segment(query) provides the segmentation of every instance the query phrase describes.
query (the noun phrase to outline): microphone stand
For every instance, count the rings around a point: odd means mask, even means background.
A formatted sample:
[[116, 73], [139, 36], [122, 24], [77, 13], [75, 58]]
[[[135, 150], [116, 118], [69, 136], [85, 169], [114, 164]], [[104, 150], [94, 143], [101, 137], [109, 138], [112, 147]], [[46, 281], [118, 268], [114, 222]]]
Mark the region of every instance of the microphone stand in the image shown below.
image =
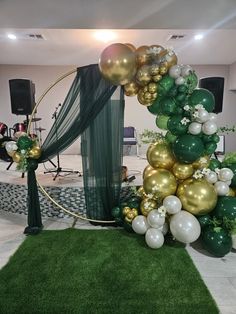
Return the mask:
[[[57, 152], [56, 156], [57, 160], [57, 164], [56, 169], [45, 171], [44, 174], [51, 173], [56, 173], [56, 174], [53, 179], [54, 182], [58, 176], [59, 176], [61, 172], [68, 173], [80, 174], [78, 175], [81, 176], [81, 173], [78, 171], [68, 170], [64, 169], [60, 166], [60, 162], [58, 146], [57, 144]], [[57, 117], [57, 113], [60, 106], [61, 108], [61, 104], [59, 104], [58, 107], [55, 108], [55, 111], [52, 116], [52, 119], [55, 119], [55, 127], [56, 141], [56, 145], [58, 142], [58, 134]]]

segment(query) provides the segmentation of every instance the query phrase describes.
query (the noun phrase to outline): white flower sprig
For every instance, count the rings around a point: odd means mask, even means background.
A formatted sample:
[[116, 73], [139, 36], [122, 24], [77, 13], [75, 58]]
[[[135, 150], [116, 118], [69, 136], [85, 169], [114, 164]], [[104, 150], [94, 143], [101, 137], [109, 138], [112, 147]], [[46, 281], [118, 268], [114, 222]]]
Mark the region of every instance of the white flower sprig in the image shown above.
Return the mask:
[[191, 109], [192, 108], [188, 105], [186, 105], [182, 108], [186, 111], [190, 111]]
[[162, 48], [160, 47], [149, 47], [151, 48], [147, 49], [147, 54], [152, 55], [159, 55], [160, 51], [161, 53]]
[[158, 209], [158, 214], [159, 212], [161, 217], [165, 217], [166, 215], [167, 210], [166, 209], [164, 206], [160, 206]]
[[200, 179], [204, 177], [204, 175], [201, 170], [199, 170], [195, 171], [195, 173], [193, 174], [193, 178], [198, 179]]
[[180, 121], [182, 125], [186, 125], [191, 121], [187, 118], [185, 117]]

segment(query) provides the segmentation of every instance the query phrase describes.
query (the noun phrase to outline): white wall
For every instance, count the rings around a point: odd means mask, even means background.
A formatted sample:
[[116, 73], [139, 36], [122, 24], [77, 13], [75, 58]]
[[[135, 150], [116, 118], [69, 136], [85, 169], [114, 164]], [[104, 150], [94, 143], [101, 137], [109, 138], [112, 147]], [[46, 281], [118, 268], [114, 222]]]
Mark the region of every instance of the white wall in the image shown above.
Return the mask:
[[[67, 66], [26, 66], [4, 65], [0, 65], [0, 106], [1, 110], [0, 117], [0, 122], [4, 122], [11, 128], [16, 122], [21, 122], [26, 118], [23, 116], [17, 116], [11, 113], [10, 95], [8, 83], [9, 79], [23, 78], [32, 80], [35, 84], [36, 90], [36, 101], [44, 90], [60, 76], [74, 68]], [[223, 126], [227, 124], [230, 126], [236, 123], [236, 91], [229, 91], [229, 66], [224, 65], [216, 66], [201, 66], [197, 65], [192, 67], [194, 68], [199, 78], [203, 77], [218, 76], [225, 77], [225, 85], [223, 111], [219, 116], [219, 126]], [[58, 104], [62, 103], [74, 77], [72, 74], [69, 78], [65, 79], [53, 89], [45, 98], [42, 102], [38, 110], [37, 116], [42, 118], [38, 125], [48, 130], [41, 134], [45, 137], [53, 122], [51, 118], [53, 111]], [[125, 126], [135, 126], [139, 134], [145, 129], [158, 130], [155, 124], [155, 116], [150, 113], [145, 106], [139, 104], [136, 97], [126, 97], [125, 116]], [[234, 134], [226, 135], [226, 151], [232, 151], [236, 150], [236, 143]], [[77, 142], [67, 150], [67, 153], [78, 153], [79, 147]], [[146, 144], [141, 150], [141, 154], [146, 152]]]

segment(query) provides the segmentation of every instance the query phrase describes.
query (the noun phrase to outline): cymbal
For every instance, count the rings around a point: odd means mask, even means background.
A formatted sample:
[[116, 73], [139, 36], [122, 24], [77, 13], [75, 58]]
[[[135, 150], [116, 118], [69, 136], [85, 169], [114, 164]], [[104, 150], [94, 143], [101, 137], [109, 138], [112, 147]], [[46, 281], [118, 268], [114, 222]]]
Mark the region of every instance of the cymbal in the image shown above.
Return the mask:
[[[42, 118], [32, 118], [31, 122], [32, 120], [32, 122], [36, 122], [42, 120]], [[22, 121], [25, 123], [27, 123], [27, 120]], [[30, 119], [28, 120], [30, 121]]]
[[39, 128], [35, 128], [35, 130], [40, 131], [40, 132], [46, 130], [45, 128], [37, 127]]

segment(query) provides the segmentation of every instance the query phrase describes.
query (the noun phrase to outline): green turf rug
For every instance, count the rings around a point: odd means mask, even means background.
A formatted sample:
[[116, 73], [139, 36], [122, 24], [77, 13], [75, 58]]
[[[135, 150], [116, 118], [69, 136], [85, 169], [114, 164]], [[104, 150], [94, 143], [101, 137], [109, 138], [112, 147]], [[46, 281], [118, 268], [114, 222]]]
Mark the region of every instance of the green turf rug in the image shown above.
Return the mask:
[[62, 314], [72, 313], [97, 314], [95, 313], [110, 314], [118, 313], [122, 314], [177, 313], [210, 313], [219, 313], [215, 303], [183, 246], [175, 244], [168, 244], [157, 250], [153, 250], [147, 247], [143, 237], [135, 234], [130, 234], [122, 230], [83, 230], [69, 229], [61, 231], [43, 231], [40, 235], [28, 237], [7, 264], [0, 272], [0, 313], [32, 314], [39, 313]]

